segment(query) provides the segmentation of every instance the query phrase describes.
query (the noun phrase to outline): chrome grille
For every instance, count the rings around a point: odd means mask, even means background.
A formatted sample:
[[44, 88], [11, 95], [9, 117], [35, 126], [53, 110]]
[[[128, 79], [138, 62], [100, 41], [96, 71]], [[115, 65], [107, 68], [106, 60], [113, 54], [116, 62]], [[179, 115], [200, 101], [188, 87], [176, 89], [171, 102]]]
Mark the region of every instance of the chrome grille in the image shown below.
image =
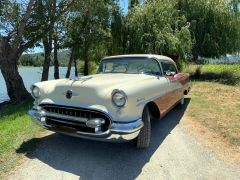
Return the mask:
[[106, 115], [103, 113], [98, 111], [81, 108], [65, 106], [55, 105], [42, 104], [41, 106], [46, 113], [46, 122], [48, 125], [57, 126], [62, 126], [72, 128], [78, 131], [93, 133], [95, 132], [94, 128], [89, 128], [91, 127], [86, 126], [86, 122], [88, 119], [95, 118], [101, 118], [105, 120], [105, 123], [102, 128], [103, 132], [107, 130], [108, 130], [110, 123], [110, 118]]

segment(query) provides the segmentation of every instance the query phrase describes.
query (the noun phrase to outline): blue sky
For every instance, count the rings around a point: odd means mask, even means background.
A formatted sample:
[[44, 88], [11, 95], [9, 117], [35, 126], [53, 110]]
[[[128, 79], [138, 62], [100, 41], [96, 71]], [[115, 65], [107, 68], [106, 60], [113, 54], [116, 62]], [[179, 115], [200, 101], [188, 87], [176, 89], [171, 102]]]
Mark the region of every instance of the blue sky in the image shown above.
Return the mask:
[[128, 9], [128, 0], [120, 0], [120, 5], [124, 13], [126, 13]]
[[[126, 13], [127, 13], [128, 7], [128, 0], [120, 0], [120, 5], [122, 9], [123, 12]], [[43, 52], [43, 48], [39, 47], [35, 47], [35, 48], [29, 50], [28, 53], [36, 53]]]

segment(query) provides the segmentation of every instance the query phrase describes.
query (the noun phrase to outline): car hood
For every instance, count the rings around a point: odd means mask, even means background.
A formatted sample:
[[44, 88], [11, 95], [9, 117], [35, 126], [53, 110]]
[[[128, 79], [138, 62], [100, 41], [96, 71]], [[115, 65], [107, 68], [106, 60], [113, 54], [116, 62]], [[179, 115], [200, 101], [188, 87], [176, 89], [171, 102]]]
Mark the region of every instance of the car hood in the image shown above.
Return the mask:
[[[143, 83], [148, 80], [153, 78], [153, 76], [142, 74], [95, 74], [97, 75], [85, 76], [81, 77], [75, 80], [67, 79], [54, 80], [34, 84], [39, 87], [41, 90], [42, 95], [40, 101], [45, 100], [40, 103], [48, 102], [51, 101], [51, 103], [63, 104], [76, 105], [80, 103], [87, 106], [95, 104], [107, 104], [111, 103], [111, 92], [115, 89], [125, 90], [127, 86], [133, 88], [138, 83]], [[68, 90], [72, 90], [72, 99], [66, 99], [66, 93]]]

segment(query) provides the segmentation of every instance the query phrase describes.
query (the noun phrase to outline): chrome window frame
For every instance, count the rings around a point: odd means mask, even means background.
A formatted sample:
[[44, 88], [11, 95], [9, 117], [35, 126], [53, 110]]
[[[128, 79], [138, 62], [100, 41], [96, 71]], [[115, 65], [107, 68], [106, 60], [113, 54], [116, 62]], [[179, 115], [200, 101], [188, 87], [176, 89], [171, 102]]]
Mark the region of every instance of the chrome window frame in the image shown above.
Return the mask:
[[169, 63], [173, 65], [176, 71], [176, 74], [180, 73], [179, 72], [177, 66], [176, 68], [176, 64], [170, 61], [165, 59], [161, 59], [159, 63], [160, 63], [162, 71], [163, 76], [167, 77], [166, 76], [168, 75], [165, 75], [163, 69], [162, 64], [164, 61]]

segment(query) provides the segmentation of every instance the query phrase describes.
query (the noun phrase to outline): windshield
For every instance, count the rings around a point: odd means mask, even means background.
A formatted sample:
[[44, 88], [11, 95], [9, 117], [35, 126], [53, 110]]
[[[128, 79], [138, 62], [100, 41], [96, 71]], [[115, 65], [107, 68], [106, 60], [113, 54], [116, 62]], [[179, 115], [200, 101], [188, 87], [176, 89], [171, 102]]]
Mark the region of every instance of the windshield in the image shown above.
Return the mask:
[[103, 60], [100, 65], [98, 73], [118, 73], [137, 74], [141, 73], [157, 75], [161, 75], [159, 64], [157, 61], [157, 60], [146, 58], [136, 57], [133, 57], [129, 58], [118, 58]]

